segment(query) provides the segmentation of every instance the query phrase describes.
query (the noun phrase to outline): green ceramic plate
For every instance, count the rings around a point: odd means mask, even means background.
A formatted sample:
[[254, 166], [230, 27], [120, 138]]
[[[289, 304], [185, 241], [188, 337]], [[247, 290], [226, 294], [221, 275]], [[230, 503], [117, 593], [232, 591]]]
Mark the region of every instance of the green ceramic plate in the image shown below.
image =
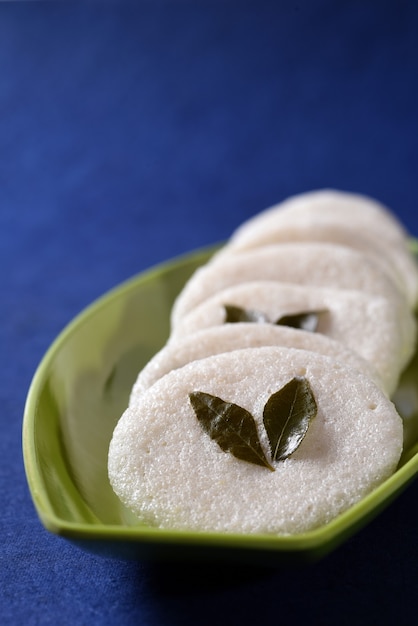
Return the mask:
[[138, 372], [167, 339], [169, 331], [169, 315], [173, 300], [193, 271], [210, 257], [214, 249], [206, 249], [156, 267], [124, 283], [101, 298], [77, 317], [58, 337], [41, 362], [29, 389], [23, 424], [23, 448], [26, 473], [33, 500], [41, 521], [49, 531], [62, 536], [95, 553], [116, 557], [160, 560], [181, 559], [233, 559], [265, 564], [317, 559], [336, 547], [374, 516], [396, 496], [416, 474], [418, 469], [418, 355], [404, 374], [395, 400], [405, 422], [405, 446], [399, 468], [393, 476], [362, 501], [327, 525], [306, 534], [291, 537], [166, 531], [139, 525], [114, 495], [107, 478], [107, 451], [113, 428], [127, 404], [128, 396]]

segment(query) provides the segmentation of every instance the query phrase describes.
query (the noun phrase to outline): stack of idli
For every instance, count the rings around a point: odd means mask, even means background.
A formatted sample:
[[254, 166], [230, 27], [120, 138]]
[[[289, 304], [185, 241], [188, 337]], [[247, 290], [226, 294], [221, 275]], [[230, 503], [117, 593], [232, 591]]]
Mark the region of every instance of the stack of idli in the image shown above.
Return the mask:
[[109, 449], [108, 468], [111, 485], [122, 502], [135, 513], [139, 521], [159, 528], [242, 533], [301, 534], [327, 523], [377, 487], [396, 470], [402, 451], [403, 423], [391, 400], [401, 375], [415, 351], [416, 328], [415, 311], [418, 299], [418, 269], [408, 246], [408, 234], [390, 210], [372, 199], [353, 194], [327, 190], [301, 194], [266, 210], [240, 225], [223, 248], [193, 274], [178, 296], [172, 310], [170, 336], [166, 344], [138, 374], [127, 408], [116, 426]]

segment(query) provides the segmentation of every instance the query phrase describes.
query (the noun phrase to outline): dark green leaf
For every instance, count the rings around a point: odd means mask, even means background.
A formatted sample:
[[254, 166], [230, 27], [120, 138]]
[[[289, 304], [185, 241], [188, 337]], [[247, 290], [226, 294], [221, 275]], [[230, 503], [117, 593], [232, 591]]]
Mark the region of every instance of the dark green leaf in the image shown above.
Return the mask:
[[226, 315], [225, 322], [228, 323], [249, 322], [256, 323], [263, 323], [268, 322], [267, 316], [263, 313], [259, 311], [255, 310], [247, 310], [237, 306], [233, 305], [224, 305]]
[[283, 325], [295, 328], [312, 332], [316, 331], [318, 327], [320, 315], [326, 312], [323, 310], [317, 310], [319, 311], [300, 312], [302, 313], [291, 314], [283, 316], [277, 320], [276, 325]]
[[189, 394], [190, 401], [201, 426], [220, 447], [224, 451], [228, 451], [239, 459], [266, 467], [274, 472], [274, 469], [267, 460], [259, 440], [255, 421], [249, 412], [235, 404], [226, 402], [215, 396], [202, 392], [197, 391]]
[[264, 407], [263, 417], [264, 425], [270, 442], [272, 461], [282, 460], [290, 456], [299, 446], [306, 434], [310, 423], [317, 413], [317, 405], [308, 380], [303, 377], [295, 377], [282, 388], [271, 396]]

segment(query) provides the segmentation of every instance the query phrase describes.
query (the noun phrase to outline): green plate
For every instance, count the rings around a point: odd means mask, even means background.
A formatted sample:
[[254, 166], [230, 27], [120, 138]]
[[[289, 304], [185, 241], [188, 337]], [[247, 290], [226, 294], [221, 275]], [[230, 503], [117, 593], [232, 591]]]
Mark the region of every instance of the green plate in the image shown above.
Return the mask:
[[[267, 564], [318, 559], [336, 547], [385, 507], [416, 475], [418, 468], [418, 355], [403, 376], [395, 401], [404, 421], [405, 440], [404, 451], [398, 470], [383, 484], [360, 502], [325, 526], [305, 534], [294, 536], [249, 535], [161, 530], [139, 524], [114, 495], [107, 478], [107, 451], [114, 426], [127, 405], [129, 393], [139, 371], [168, 338], [170, 310], [175, 297], [196, 268], [207, 261], [215, 248], [199, 251], [159, 266], [137, 276], [108, 293], [75, 318], [53, 343], [37, 369], [28, 394], [23, 423], [23, 450], [26, 474], [33, 501], [41, 521], [48, 530], [69, 540], [90, 551], [107, 556], [167, 561], [175, 559], [225, 559]], [[418, 251], [418, 242], [413, 242], [414, 251]]]

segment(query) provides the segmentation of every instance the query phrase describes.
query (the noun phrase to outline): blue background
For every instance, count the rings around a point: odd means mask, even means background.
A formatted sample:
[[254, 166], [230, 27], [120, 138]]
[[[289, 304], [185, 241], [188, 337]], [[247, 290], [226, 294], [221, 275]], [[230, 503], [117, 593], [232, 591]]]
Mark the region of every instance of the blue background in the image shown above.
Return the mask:
[[418, 235], [417, 190], [418, 87], [418, 4], [367, 0], [296, 2], [158, 1], [150, 2], [94, 3], [0, 3], [0, 334], [0, 431], [0, 624], [101, 624], [266, 624], [282, 622], [324, 624], [408, 624], [415, 611], [418, 576], [418, 484], [414, 484], [374, 522], [320, 563], [296, 568], [266, 570], [202, 565], [170, 567], [103, 559], [84, 552], [43, 529], [35, 513], [26, 484], [21, 453], [21, 426], [25, 396], [35, 369], [52, 340], [78, 312], [120, 281], [171, 257], [223, 239], [244, 219], [289, 195], [326, 186], [370, 194], [390, 206], [413, 235]]

